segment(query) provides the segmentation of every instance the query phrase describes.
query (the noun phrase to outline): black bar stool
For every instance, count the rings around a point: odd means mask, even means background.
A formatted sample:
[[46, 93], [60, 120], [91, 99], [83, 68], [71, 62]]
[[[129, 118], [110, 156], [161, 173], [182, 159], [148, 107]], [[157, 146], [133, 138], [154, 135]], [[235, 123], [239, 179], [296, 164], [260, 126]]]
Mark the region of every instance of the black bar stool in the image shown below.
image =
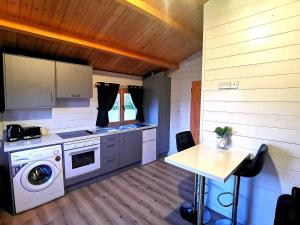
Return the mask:
[[[187, 202], [182, 204], [180, 208], [180, 213], [182, 217], [183, 218], [188, 221], [194, 224], [197, 222], [197, 212], [198, 206], [197, 197], [197, 193], [199, 190], [199, 183], [196, 175], [195, 174], [194, 187], [194, 201], [193, 203], [189, 203]], [[194, 140], [190, 131], [186, 131], [176, 134], [176, 139], [177, 151], [179, 152], [189, 148], [195, 146], [195, 144]], [[204, 224], [208, 223], [211, 219], [211, 213], [206, 209], [204, 209], [203, 220]]]
[[300, 223], [300, 188], [298, 187], [294, 187], [293, 186], [291, 195], [287, 194], [282, 194], [284, 195], [279, 196], [276, 207], [276, 211], [274, 221], [274, 225], [299, 225]]
[[268, 151], [268, 147], [266, 144], [262, 144], [259, 149], [255, 157], [256, 158], [246, 160], [237, 170], [234, 174], [235, 178], [234, 185], [233, 202], [229, 204], [226, 205], [221, 202], [220, 199], [221, 196], [229, 194], [232, 195], [232, 193], [228, 192], [223, 193], [218, 196], [218, 200], [219, 204], [225, 207], [233, 206], [232, 213], [232, 219], [223, 219], [216, 221], [215, 225], [236, 225], [237, 223], [237, 218], [238, 200], [240, 181], [240, 177], [253, 177], [259, 174], [263, 168], [266, 156]]

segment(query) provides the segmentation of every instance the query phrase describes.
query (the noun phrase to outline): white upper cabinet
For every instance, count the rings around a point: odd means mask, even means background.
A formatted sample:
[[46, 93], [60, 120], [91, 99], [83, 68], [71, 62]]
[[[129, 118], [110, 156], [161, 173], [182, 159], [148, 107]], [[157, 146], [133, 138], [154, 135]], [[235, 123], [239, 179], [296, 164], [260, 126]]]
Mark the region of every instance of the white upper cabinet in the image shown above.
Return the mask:
[[4, 85], [5, 91], [5, 109], [19, 109], [42, 108], [49, 108], [55, 106], [55, 62], [53, 61], [41, 59], [22, 56], [6, 54], [3, 54]]
[[93, 94], [93, 85], [92, 78], [93, 70], [91, 66], [80, 65], [76, 64], [60, 62], [56, 62], [56, 98], [92, 98]]

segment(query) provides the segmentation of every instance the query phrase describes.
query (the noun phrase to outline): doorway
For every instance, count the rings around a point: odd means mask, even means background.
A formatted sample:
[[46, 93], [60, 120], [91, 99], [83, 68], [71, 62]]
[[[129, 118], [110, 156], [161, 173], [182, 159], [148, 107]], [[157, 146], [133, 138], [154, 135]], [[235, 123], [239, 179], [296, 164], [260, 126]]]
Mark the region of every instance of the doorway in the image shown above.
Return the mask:
[[201, 105], [200, 107], [201, 101], [201, 81], [194, 81], [192, 82], [191, 95], [191, 103], [190, 122], [190, 129], [193, 136], [194, 140], [196, 144], [199, 144], [200, 130], [200, 113]]

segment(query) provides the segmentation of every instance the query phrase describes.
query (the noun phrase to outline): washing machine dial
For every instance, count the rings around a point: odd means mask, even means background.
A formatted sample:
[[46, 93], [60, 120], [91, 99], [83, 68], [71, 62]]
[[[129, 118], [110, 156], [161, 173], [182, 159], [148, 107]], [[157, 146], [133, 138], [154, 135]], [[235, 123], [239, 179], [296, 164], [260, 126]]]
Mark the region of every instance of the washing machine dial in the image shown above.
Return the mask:
[[54, 150], [53, 153], [54, 155], [58, 155], [59, 153], [59, 151], [58, 150]]
[[56, 161], [60, 161], [61, 159], [61, 157], [60, 156], [56, 156], [55, 159]]

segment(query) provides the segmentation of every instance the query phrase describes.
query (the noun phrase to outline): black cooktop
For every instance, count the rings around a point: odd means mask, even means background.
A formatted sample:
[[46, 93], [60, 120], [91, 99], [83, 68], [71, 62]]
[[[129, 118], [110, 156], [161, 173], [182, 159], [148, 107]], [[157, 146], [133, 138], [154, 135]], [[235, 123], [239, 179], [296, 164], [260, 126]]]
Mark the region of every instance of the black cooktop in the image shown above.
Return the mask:
[[65, 132], [61, 133], [57, 133], [58, 136], [64, 139], [69, 139], [79, 137], [88, 136], [92, 134], [93, 133], [85, 130], [79, 130], [81, 131]]

